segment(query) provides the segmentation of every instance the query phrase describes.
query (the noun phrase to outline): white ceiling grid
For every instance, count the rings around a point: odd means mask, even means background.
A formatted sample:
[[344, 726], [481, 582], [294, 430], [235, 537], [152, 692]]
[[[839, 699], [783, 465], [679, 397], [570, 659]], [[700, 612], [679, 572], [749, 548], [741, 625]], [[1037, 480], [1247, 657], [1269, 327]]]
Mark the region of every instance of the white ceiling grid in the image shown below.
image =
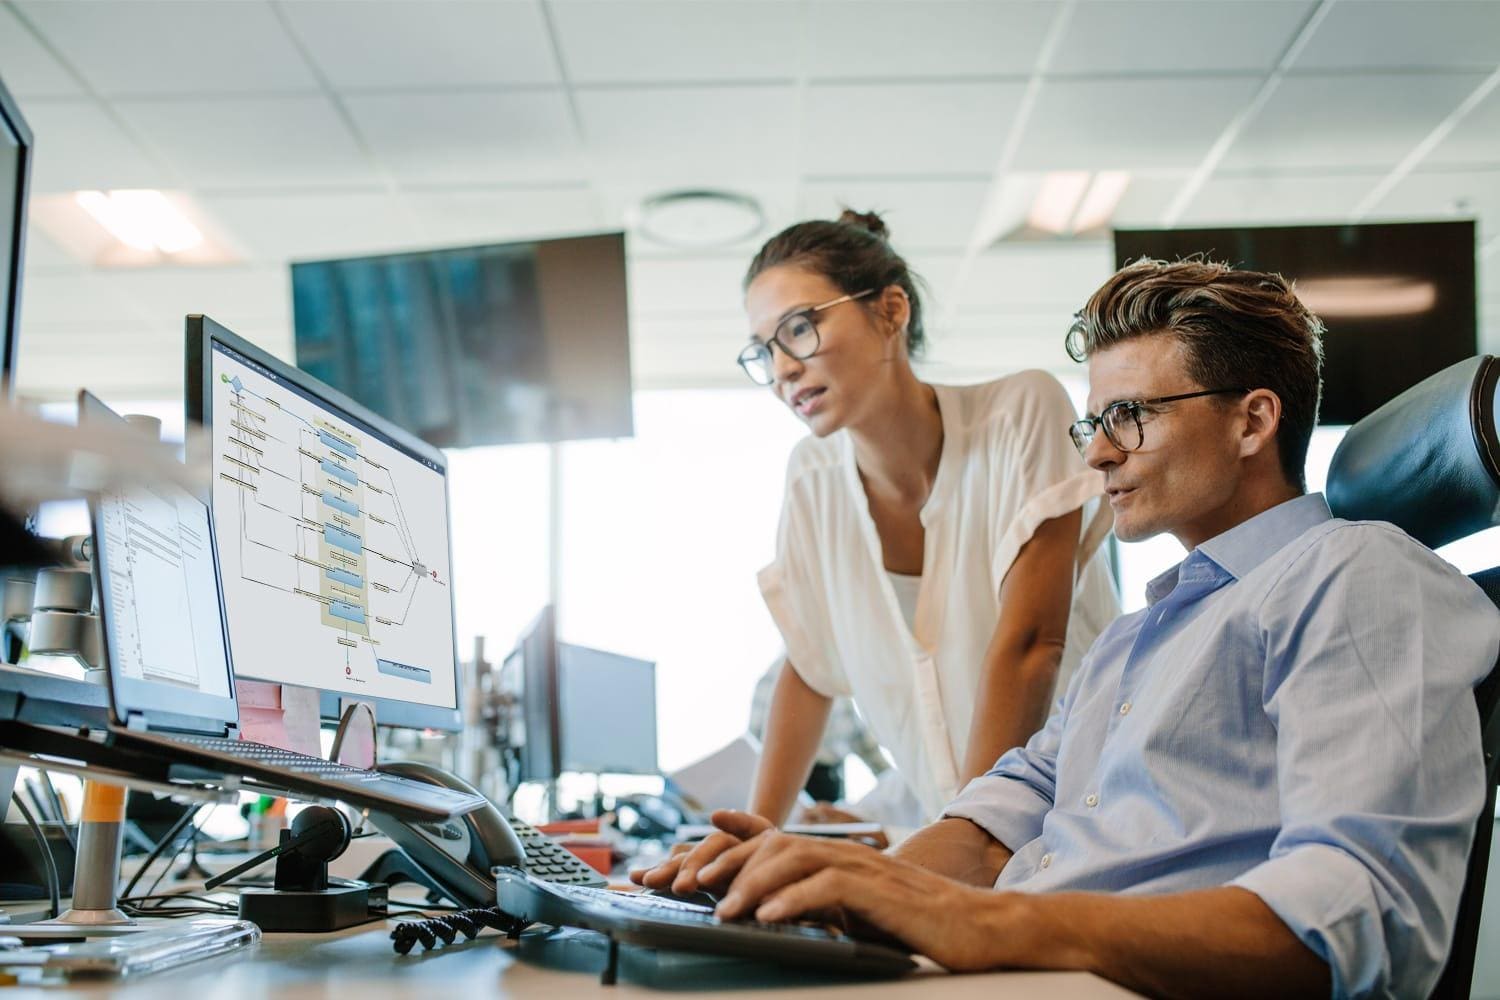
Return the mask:
[[190, 192], [243, 259], [235, 266], [94, 272], [32, 228], [23, 311], [22, 387], [61, 398], [82, 382], [114, 395], [169, 395], [181, 389], [181, 314], [202, 310], [281, 354], [291, 354], [288, 261], [619, 228], [644, 196], [679, 187], [727, 187], [759, 198], [768, 229], [735, 247], [690, 254], [631, 238], [633, 358], [639, 386], [739, 384], [732, 357], [745, 333], [738, 307], [742, 269], [760, 239], [796, 218], [833, 215], [842, 203], [884, 212], [896, 243], [932, 286], [930, 373], [959, 381], [1031, 365], [1068, 370], [1060, 339], [1070, 314], [1112, 267], [1107, 241], [990, 244], [985, 211], [1009, 177], [1062, 169], [1130, 171], [1133, 181], [1116, 215], [1122, 226], [1478, 217], [1483, 245], [1481, 314], [1490, 348], [1500, 341], [1500, 0], [263, 0], [0, 0], [0, 71], [38, 135], [33, 191], [41, 198], [84, 188], [159, 187]]

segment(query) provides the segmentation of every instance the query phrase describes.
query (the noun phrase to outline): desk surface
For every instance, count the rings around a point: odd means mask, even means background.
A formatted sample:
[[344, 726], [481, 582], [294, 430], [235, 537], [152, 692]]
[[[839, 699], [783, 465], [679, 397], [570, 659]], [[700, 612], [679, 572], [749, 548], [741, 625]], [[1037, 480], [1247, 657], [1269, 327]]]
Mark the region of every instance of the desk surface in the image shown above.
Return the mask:
[[[951, 976], [925, 962], [921, 971], [894, 982], [838, 981], [735, 961], [622, 947], [619, 985], [605, 987], [598, 982], [606, 954], [602, 936], [587, 931], [532, 929], [514, 943], [490, 931], [476, 941], [404, 957], [393, 954], [388, 937], [390, 924], [377, 922], [330, 935], [267, 934], [253, 952], [142, 978], [134, 983], [91, 984], [67, 989], [67, 995], [160, 1000], [165, 986], [177, 997], [270, 1000], [334, 997], [362, 1000], [470, 1000], [519, 997], [662, 997], [710, 989], [717, 998], [751, 997], [781, 1000], [828, 1000], [833, 997], [894, 998], [922, 996], [924, 1000], [990, 1000], [1042, 996], [1064, 1000], [1129, 997], [1134, 995], [1091, 975], [1079, 973], [1006, 973]], [[0, 988], [4, 1000], [58, 998], [57, 989]]]

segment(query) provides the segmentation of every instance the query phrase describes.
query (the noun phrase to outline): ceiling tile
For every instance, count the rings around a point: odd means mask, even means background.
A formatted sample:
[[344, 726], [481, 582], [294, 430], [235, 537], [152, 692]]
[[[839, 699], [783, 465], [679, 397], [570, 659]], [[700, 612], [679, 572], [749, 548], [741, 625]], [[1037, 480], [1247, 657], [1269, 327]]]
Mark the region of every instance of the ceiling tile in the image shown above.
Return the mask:
[[789, 79], [800, 73], [798, 40], [802, 30], [801, 3], [795, 0], [649, 0], [559, 0], [550, 4], [564, 65], [572, 83], [667, 81], [713, 81]]
[[356, 124], [382, 164], [403, 184], [495, 184], [513, 182], [563, 183], [580, 179], [583, 172], [568, 103], [561, 89], [540, 91], [378, 95], [352, 95], [345, 102]]
[[1017, 83], [917, 83], [882, 85], [813, 84], [806, 92], [802, 145], [802, 171], [807, 174], [847, 177], [879, 177], [928, 175], [939, 177], [967, 174], [986, 179], [994, 170], [1026, 85]]
[[1332, 7], [1296, 60], [1294, 71], [1419, 68], [1492, 70], [1500, 60], [1500, 4], [1489, 0], [1343, 0]]
[[121, 286], [102, 280], [97, 273], [39, 273], [26, 274], [23, 287], [22, 338], [24, 343], [29, 331], [36, 331], [40, 337], [46, 329], [73, 327], [116, 322], [126, 325], [148, 321], [147, 317], [137, 312], [128, 295], [122, 293]]
[[189, 3], [172, 0], [139, 0], [123, 3], [112, 0], [76, 0], [66, 3], [23, 0], [17, 6], [95, 90], [107, 96], [138, 95], [196, 95], [317, 89], [316, 81], [267, 3]]
[[23, 273], [59, 272], [76, 273], [85, 267], [82, 261], [70, 254], [50, 238], [37, 224], [33, 215], [28, 215], [23, 262]]
[[806, 218], [836, 218], [844, 208], [878, 212], [887, 225], [893, 245], [903, 253], [915, 248], [944, 249], [962, 251], [968, 244], [989, 186], [988, 181], [810, 180], [802, 183], [800, 214]]
[[1187, 83], [1181, 79], [1048, 80], [1043, 86], [1013, 166], [1018, 170], [1125, 169], [1197, 166], [1230, 121], [1246, 105], [1260, 82], [1248, 77], [1202, 77]]
[[0, 8], [0, 65], [4, 70], [4, 85], [21, 103], [25, 115], [25, 97], [63, 97], [80, 96], [85, 92], [77, 81], [36, 39], [9, 6]]
[[1230, 224], [1271, 225], [1346, 221], [1359, 202], [1379, 183], [1380, 175], [1275, 174], [1216, 177], [1205, 183], [1178, 221], [1179, 226]]
[[1225, 168], [1286, 168], [1393, 167], [1484, 79], [1477, 75], [1362, 74], [1315, 77], [1289, 77], [1283, 80], [1256, 117], [1246, 127], [1223, 160]]
[[810, 12], [808, 52], [804, 69], [811, 79], [896, 79], [904, 77], [948, 77], [972, 75], [1029, 76], [1047, 31], [1060, 6], [1053, 1], [996, 3], [984, 0], [814, 0]]
[[1132, 177], [1111, 219], [1114, 226], [1124, 228], [1150, 228], [1158, 226], [1187, 180], [1186, 176], [1174, 177]]
[[514, 84], [555, 84], [560, 81], [540, 5], [530, 0], [451, 0], [438, 4], [413, 0], [364, 0], [358, 4], [337, 0], [304, 0], [282, 6], [289, 22], [327, 79], [337, 88], [395, 89]]
[[629, 298], [632, 313], [659, 319], [674, 313], [716, 314], [720, 323], [740, 312], [743, 295], [740, 284], [747, 263], [739, 254], [718, 256], [697, 256], [672, 259], [650, 258], [630, 261]]
[[288, 260], [365, 255], [419, 246], [418, 235], [408, 212], [397, 197], [382, 193], [352, 192], [326, 192], [291, 194], [225, 194], [200, 196], [205, 207], [233, 236], [254, 261], [279, 264]]
[[794, 176], [796, 131], [795, 90], [788, 85], [728, 87], [662, 88], [581, 91], [575, 95], [592, 164], [608, 179], [651, 177], [667, 187], [690, 184], [711, 186]]
[[1463, 165], [1468, 166], [1481, 165], [1500, 166], [1500, 88], [1497, 88], [1454, 125], [1453, 129], [1422, 161], [1422, 167], [1439, 165], [1452, 166]]
[[347, 186], [377, 183], [380, 178], [330, 103], [321, 96], [289, 96], [285, 97], [176, 100], [124, 100], [115, 103], [121, 115], [179, 171], [188, 183], [204, 191], [305, 186]]
[[25, 115], [37, 139], [30, 187], [33, 194], [58, 193], [80, 189], [171, 187], [171, 178], [165, 169], [157, 166], [110, 116], [93, 101], [59, 101], [33, 100], [26, 103]]
[[1127, 4], [1113, 0], [1085, 0], [1077, 5], [1047, 72], [1057, 75], [1131, 73], [1160, 75], [1175, 72], [1229, 73], [1270, 71], [1287, 47], [1314, 5], [1310, 0], [1222, 0], [1213, 4], [1180, 0], [1136, 0]]
[[534, 189], [499, 191], [462, 191], [407, 192], [402, 197], [413, 217], [424, 246], [455, 246], [505, 242], [597, 231], [603, 227], [597, 198], [589, 188], [580, 186], [556, 189]]
[[290, 277], [285, 267], [238, 266], [193, 268], [171, 267], [143, 269], [138, 272], [113, 271], [96, 275], [97, 286], [133, 303], [136, 313], [157, 329], [182, 336], [184, 317], [190, 313], [206, 314], [236, 332], [249, 325], [285, 324], [291, 322]]
[[959, 293], [957, 304], [959, 314], [972, 313], [977, 309], [1055, 313], [1059, 338], [1066, 330], [1069, 318], [1114, 270], [1112, 245], [1109, 241], [1061, 242], [1056, 243], [1003, 245], [976, 256]]
[[[1426, 171], [1410, 173], [1371, 210], [1370, 219], [1398, 221], [1419, 221], [1472, 218], [1478, 221], [1478, 239], [1482, 247], [1489, 239], [1500, 237], [1500, 168], [1484, 171]], [[1491, 293], [1500, 297], [1500, 289], [1493, 289]]]

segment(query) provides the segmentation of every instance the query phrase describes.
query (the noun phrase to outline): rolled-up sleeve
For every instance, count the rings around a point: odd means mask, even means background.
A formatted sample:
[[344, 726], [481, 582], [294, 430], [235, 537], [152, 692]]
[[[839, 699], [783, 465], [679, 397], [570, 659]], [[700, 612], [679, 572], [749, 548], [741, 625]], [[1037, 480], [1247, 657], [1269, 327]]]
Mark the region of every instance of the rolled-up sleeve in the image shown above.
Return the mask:
[[1484, 796], [1479, 727], [1472, 686], [1493, 666], [1500, 643], [1500, 615], [1477, 588], [1403, 535], [1380, 525], [1356, 524], [1340, 528], [1337, 543], [1318, 546], [1289, 566], [1285, 578], [1326, 581], [1321, 587], [1273, 587], [1260, 611], [1260, 631], [1267, 654], [1263, 706], [1277, 730], [1277, 775], [1282, 824], [1265, 861], [1232, 881], [1260, 897], [1307, 947], [1329, 963], [1334, 996], [1427, 994], [1440, 974], [1452, 935], [1473, 830]]
[[1045, 726], [1031, 737], [1025, 746], [1013, 748], [1002, 755], [990, 771], [970, 781], [944, 810], [943, 816], [967, 819], [979, 826], [1014, 853], [1041, 834], [1043, 822], [1055, 799], [1057, 760], [1066, 712], [1067, 696], [1057, 702]]

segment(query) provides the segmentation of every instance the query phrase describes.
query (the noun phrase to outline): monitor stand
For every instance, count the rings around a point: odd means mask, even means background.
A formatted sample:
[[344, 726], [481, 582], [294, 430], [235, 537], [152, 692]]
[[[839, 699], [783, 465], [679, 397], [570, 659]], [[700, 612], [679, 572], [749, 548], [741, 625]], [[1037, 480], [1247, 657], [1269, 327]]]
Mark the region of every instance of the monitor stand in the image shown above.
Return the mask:
[[22, 937], [29, 939], [109, 936], [149, 930], [156, 926], [156, 921], [137, 922], [118, 909], [116, 893], [119, 879], [127, 789], [90, 779], [84, 784], [84, 801], [79, 829], [74, 878], [73, 906], [56, 918], [24, 925]]
[[[19, 771], [19, 767], [0, 766], [0, 806], [8, 808]], [[10, 916], [4, 908], [0, 906], [0, 926], [10, 923]]]

